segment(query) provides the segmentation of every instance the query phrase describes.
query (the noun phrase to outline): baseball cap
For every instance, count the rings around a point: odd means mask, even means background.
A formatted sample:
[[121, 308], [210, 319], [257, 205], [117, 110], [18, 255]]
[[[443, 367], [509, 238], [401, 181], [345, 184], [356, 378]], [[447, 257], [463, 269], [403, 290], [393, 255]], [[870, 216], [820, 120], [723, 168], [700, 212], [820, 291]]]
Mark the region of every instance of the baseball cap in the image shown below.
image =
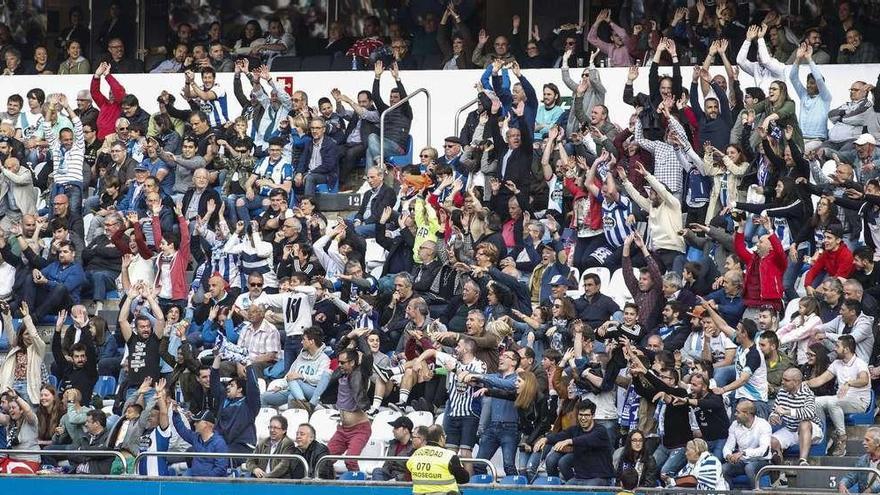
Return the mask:
[[832, 223], [825, 229], [825, 233], [831, 234], [839, 239], [843, 237], [845, 231], [842, 225], [838, 223]]
[[149, 168], [141, 163], [139, 163], [134, 167], [134, 171], [149, 171]]
[[443, 141], [447, 143], [462, 144], [460, 138], [456, 136], [450, 136], [446, 138]]
[[873, 135], [868, 133], [861, 134], [856, 140], [854, 144], [858, 145], [871, 144], [876, 145], [876, 140]]
[[400, 416], [393, 421], [388, 424], [394, 428], [399, 427], [405, 427], [408, 431], [412, 431], [414, 427], [412, 420], [405, 416]]
[[704, 307], [700, 306], [695, 306], [692, 311], [687, 313], [689, 315], [693, 317], [700, 318], [705, 314], [706, 310]]
[[210, 410], [206, 409], [197, 414], [192, 417], [192, 421], [193, 423], [201, 421], [205, 421], [216, 425], [216, 419], [214, 415]]
[[569, 281], [566, 276], [560, 275], [556, 275], [551, 278], [550, 285], [553, 286], [562, 285], [569, 286], [571, 285]]

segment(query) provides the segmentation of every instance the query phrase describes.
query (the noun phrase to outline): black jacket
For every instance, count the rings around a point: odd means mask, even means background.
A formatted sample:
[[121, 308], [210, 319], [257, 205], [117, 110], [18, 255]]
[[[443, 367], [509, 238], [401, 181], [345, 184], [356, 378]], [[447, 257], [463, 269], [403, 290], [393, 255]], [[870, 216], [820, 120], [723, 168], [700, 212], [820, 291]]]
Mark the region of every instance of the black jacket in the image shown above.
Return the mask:
[[[212, 187], [207, 187], [200, 197], [197, 211], [199, 216], [204, 216], [207, 211], [207, 202], [209, 199], [213, 199], [218, 209], [221, 204], [221, 199], [219, 193]], [[181, 211], [185, 215], [194, 192], [194, 188], [190, 188], [184, 195], [182, 199], [182, 204]], [[209, 220], [209, 227], [215, 230], [217, 221], [218, 215], [214, 213]]]
[[[73, 363], [66, 360], [62, 347], [62, 341], [61, 332], [54, 332], [52, 343], [52, 351], [59, 374], [59, 390], [64, 390], [68, 388], [74, 388], [80, 391], [83, 403], [87, 403], [91, 400], [93, 389], [98, 377], [96, 348], [89, 327], [82, 329], [80, 342], [86, 346], [86, 364], [81, 368], [76, 368]], [[75, 331], [70, 328], [67, 333], [69, 334]]]
[[[330, 454], [327, 446], [315, 440], [304, 451], [296, 447], [295, 452], [305, 458], [310, 468], [309, 477], [315, 476], [317, 463], [323, 457]], [[334, 479], [333, 462], [327, 461], [320, 466], [320, 471], [317, 478], [324, 479]], [[291, 479], [301, 479], [305, 478], [304, 471], [304, 466], [298, 462], [294, 462], [293, 473]]]
[[[393, 190], [383, 183], [374, 197], [372, 189], [369, 189], [363, 194], [360, 207], [357, 213], [356, 218], [367, 224], [376, 224], [381, 216], [383, 211], [386, 206], [393, 207], [396, 201], [396, 196]], [[364, 218], [367, 206], [372, 199], [373, 203], [371, 209], [369, 218]]]

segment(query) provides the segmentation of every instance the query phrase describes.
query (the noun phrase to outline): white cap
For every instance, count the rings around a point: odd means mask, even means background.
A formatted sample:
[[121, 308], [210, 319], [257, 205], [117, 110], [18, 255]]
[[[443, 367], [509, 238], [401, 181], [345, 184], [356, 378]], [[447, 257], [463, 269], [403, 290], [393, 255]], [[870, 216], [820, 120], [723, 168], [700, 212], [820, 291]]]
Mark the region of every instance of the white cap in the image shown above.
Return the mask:
[[867, 133], [859, 135], [855, 142], [856, 145], [860, 145], [869, 144], [876, 145], [876, 140], [872, 134]]

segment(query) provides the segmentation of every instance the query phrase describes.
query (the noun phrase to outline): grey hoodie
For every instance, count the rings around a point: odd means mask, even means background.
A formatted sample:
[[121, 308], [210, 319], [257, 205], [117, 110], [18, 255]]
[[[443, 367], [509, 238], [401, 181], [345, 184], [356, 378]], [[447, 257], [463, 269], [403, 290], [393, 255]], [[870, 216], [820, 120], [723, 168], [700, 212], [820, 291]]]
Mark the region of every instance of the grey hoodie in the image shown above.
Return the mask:
[[311, 385], [317, 385], [322, 374], [329, 373], [330, 359], [324, 351], [326, 345], [321, 345], [314, 354], [310, 354], [303, 348], [291, 366], [289, 371], [298, 371], [302, 376], [303, 381]]

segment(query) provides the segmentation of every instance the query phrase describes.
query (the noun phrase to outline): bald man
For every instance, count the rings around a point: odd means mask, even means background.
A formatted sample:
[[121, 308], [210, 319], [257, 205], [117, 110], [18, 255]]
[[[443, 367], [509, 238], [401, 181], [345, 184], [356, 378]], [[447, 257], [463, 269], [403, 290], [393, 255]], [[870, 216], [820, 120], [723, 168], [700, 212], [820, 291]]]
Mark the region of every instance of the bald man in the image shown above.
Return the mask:
[[784, 426], [772, 434], [771, 446], [780, 463], [786, 449], [793, 445], [799, 445], [799, 465], [808, 465], [808, 457], [811, 445], [819, 443], [824, 435], [816, 413], [815, 396], [812, 390], [803, 380], [803, 373], [797, 368], [790, 368], [783, 373], [782, 384], [777, 396], [775, 408], [770, 416], [770, 424]]

